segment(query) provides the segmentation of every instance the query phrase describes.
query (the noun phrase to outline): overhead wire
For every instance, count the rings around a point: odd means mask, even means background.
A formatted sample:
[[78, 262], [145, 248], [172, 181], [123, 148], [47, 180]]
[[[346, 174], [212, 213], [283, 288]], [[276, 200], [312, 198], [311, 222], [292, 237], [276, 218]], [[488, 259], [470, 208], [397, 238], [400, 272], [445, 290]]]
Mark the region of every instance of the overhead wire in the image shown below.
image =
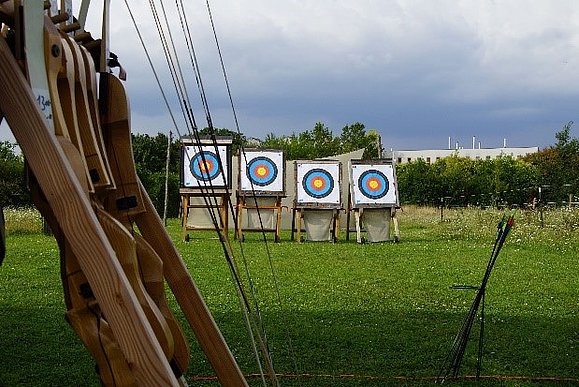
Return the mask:
[[[188, 93], [186, 89], [182, 70], [178, 60], [173, 58], [177, 58], [174, 42], [166, 15], [165, 7], [161, 5], [163, 16], [168, 33], [168, 39], [161, 22], [157, 9], [153, 0], [149, 0], [151, 9], [163, 48], [164, 53], [171, 75], [175, 89], [179, 97], [179, 105], [182, 111], [190, 136], [194, 138], [199, 145], [201, 140], [195, 120]], [[199, 69], [182, 3], [177, 2], [177, 8], [181, 10], [179, 16], [183, 31], [187, 30], [187, 44], [195, 76], [200, 92], [202, 103], [211, 135], [211, 139], [215, 147], [220, 170], [225, 171], [217, 146], [216, 138], [206, 96], [201, 79]], [[219, 234], [221, 243], [240, 298], [244, 309], [251, 310], [248, 298], [245, 294], [241, 280], [239, 276], [231, 248], [226, 237], [219, 230], [218, 218], [211, 209], [209, 212], [212, 222]], [[278, 385], [269, 352], [255, 291], [245, 256], [242, 250], [246, 273], [253, 299], [256, 318], [257, 334], [263, 346], [262, 350], [265, 361], [275, 385]], [[155, 75], [155, 79], [160, 89], [167, 108], [171, 111], [169, 103], [151, 59], [127, 0], [124, 0], [142, 45], [147, 55], [147, 59]], [[203, 195], [207, 209], [217, 207], [215, 192], [211, 179], [203, 180], [205, 187], [212, 191], [213, 195]], [[252, 342], [256, 358], [259, 359], [248, 315], [244, 313], [244, 317]], [[173, 114], [170, 114], [177, 133], [183, 138]], [[202, 157], [202, 162], [206, 163], [201, 145], [199, 149]], [[215, 203], [207, 202], [208, 198], [215, 197]], [[257, 361], [262, 374], [261, 362]], [[236, 118], [236, 125], [239, 133], [239, 126]], [[232, 102], [231, 94], [228, 87], [228, 93]], [[224, 69], [222, 57], [220, 55], [220, 60]], [[167, 39], [171, 42], [171, 46], [167, 43]]]
[[[206, 7], [213, 34], [215, 45], [217, 50], [223, 76], [232, 112], [235, 128], [240, 138], [242, 135], [230, 85], [229, 78], [226, 69], [221, 48], [217, 34], [215, 23], [209, 0], [206, 0]], [[279, 286], [279, 282], [274, 268], [273, 261], [266, 234], [262, 216], [258, 202], [254, 183], [252, 179], [249, 179], [250, 186], [258, 219], [262, 237], [264, 244], [273, 281], [278, 304], [283, 312], [283, 303]], [[293, 358], [294, 368], [298, 371], [296, 359], [293, 348], [291, 337], [286, 329], [286, 334], [292, 360]], [[240, 144], [240, 156], [243, 157], [246, 165], [248, 164], [247, 156], [243, 144]], [[242, 248], [241, 240], [240, 242], [240, 248]], [[244, 171], [240, 171], [242, 174]]]
[[[265, 363], [270, 372], [274, 385], [278, 384], [273, 366], [273, 362], [270, 355], [270, 351], [266, 333], [261, 315], [260, 307], [258, 302], [255, 288], [242, 243], [239, 240], [239, 246], [249, 288], [252, 296], [254, 313], [252, 314], [256, 317], [254, 322], [257, 332], [257, 336], [260, 340], [260, 346], [262, 350]], [[207, 119], [207, 124], [214, 139], [214, 133], [213, 122], [211, 115], [196, 56], [194, 46], [192, 42], [189, 26], [182, 2], [183, 1], [176, 0], [177, 5], [181, 10], [180, 19], [184, 35], [186, 36], [193, 68], [197, 71], [196, 77], [198, 84]], [[212, 16], [211, 10], [208, 2], [206, 2], [207, 7], [215, 42], [218, 52], [222, 70], [226, 84], [228, 95], [231, 102], [233, 101], [226, 73], [222, 54], [220, 49], [215, 26]], [[234, 219], [235, 224], [237, 224], [236, 212], [233, 207], [233, 203], [229, 201], [229, 207]], [[232, 109], [236, 122], [237, 133], [242, 137], [233, 104]], [[240, 144], [240, 155], [246, 158], [245, 152], [242, 144]], [[271, 255], [268, 256], [271, 263]]]
[[[176, 4], [183, 34], [187, 43], [187, 47], [197, 83], [209, 130], [211, 140], [215, 149], [215, 154], [217, 157], [219, 170], [223, 173], [225, 170], [219, 151], [208, 102], [204, 88], [195, 51], [183, 5], [176, 0]], [[249, 304], [249, 300], [239, 279], [238, 269], [235, 263], [234, 255], [228, 242], [227, 238], [221, 236], [222, 246], [231, 271], [235, 278], [237, 284], [236, 289], [238, 292], [244, 313], [244, 319], [248, 328], [250, 335], [252, 335], [252, 345], [256, 358], [259, 359], [259, 355], [254, 338], [250, 316], [244, 312], [252, 309]], [[257, 316], [256, 321], [258, 325], [258, 330], [256, 334], [260, 342], [265, 342], [261, 345], [264, 358], [271, 374], [275, 374], [269, 353], [265, 337], [265, 333], [261, 325], [262, 321], [252, 279], [248, 269], [248, 264], [242, 249], [241, 253], [245, 268], [247, 281], [248, 281], [253, 301], [253, 308]], [[224, 187], [227, 197], [231, 196], [226, 183]], [[234, 212], [231, 201], [228, 201], [232, 215]], [[263, 374], [262, 364], [258, 362], [261, 373]], [[199, 143], [198, 131], [196, 135]], [[235, 215], [233, 220], [236, 222]], [[216, 228], [218, 228], [216, 222], [215, 223]]]
[[[241, 281], [238, 275], [233, 262], [228, 256], [229, 256], [227, 249], [224, 247], [225, 254], [229, 269], [235, 283], [240, 285]], [[208, 202], [210, 195], [202, 195], [206, 206], [209, 210], [208, 212], [212, 222], [212, 223], [217, 231], [219, 228], [218, 221], [216, 216], [214, 212], [209, 209], [213, 208], [212, 204]], [[138, 34], [140, 37], [141, 42], [149, 60], [150, 67], [154, 69], [154, 65], [153, 65], [149, 54], [139, 29], [137, 25], [129, 5], [126, 0], [125, 3], [133, 21], [135, 28], [139, 31]], [[162, 93], [167, 105], [169, 111], [173, 111], [172, 110], [169, 105], [158, 76], [156, 76], [157, 83]], [[258, 360], [258, 355], [255, 343], [252, 332], [250, 332], [252, 345], [254, 354]], [[199, 140], [199, 136], [195, 126], [191, 126], [189, 132], [192, 133], [192, 136]], [[246, 297], [240, 294], [240, 299], [244, 299], [240, 302], [244, 303], [246, 308], [250, 307], [249, 306], [249, 302]], [[179, 137], [183, 137], [175, 120], [173, 119], [174, 125]], [[187, 123], [188, 122], [187, 118], [192, 119], [192, 113], [184, 114]], [[219, 238], [221, 243], [224, 244], [224, 239], [221, 233], [219, 233]], [[172, 76], [175, 84], [176, 82], [174, 76], [175, 72], [171, 71]], [[185, 111], [184, 104], [180, 103], [182, 111]], [[168, 66], [172, 67], [171, 61], [167, 59]], [[244, 319], [247, 325], [249, 320], [244, 315]], [[259, 364], [260, 371], [263, 375], [263, 371], [261, 368], [261, 364]], [[157, 28], [160, 28], [157, 20], [156, 19]], [[202, 162], [206, 163], [204, 156]], [[189, 155], [186, 152], [185, 154], [188, 158]], [[186, 109], [188, 113], [189, 112], [192, 110]], [[208, 184], [205, 180], [203, 184]], [[156, 70], [153, 70], [155, 74], [156, 74]], [[178, 89], [177, 85], [175, 89]], [[184, 101], [181, 98], [180, 101]], [[200, 152], [202, 149], [200, 146]], [[191, 161], [189, 158], [189, 164]], [[165, 38], [160, 38], [163, 40]], [[240, 286], [238, 285], [236, 289]], [[173, 117], [172, 112], [171, 115]]]

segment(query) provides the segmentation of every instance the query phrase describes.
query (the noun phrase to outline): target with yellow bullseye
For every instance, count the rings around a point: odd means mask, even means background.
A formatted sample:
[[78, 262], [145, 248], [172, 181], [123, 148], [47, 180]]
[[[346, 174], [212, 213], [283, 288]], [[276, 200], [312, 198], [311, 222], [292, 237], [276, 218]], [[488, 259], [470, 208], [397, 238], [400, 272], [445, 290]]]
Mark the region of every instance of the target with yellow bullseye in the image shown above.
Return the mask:
[[231, 187], [231, 156], [230, 145], [187, 145], [183, 147], [182, 154], [182, 168], [181, 172], [182, 182], [182, 187], [191, 188], [220, 188]]
[[358, 187], [362, 195], [374, 200], [379, 199], [383, 197], [388, 193], [390, 184], [385, 174], [375, 169], [369, 169], [371, 170], [364, 171], [358, 180]]
[[245, 194], [268, 195], [285, 195], [285, 178], [284, 169], [285, 163], [283, 151], [275, 150], [246, 150], [244, 155], [240, 155], [240, 191]]
[[341, 175], [341, 164], [337, 161], [300, 161], [296, 163], [296, 206], [320, 206], [339, 207], [341, 204], [340, 185]]
[[352, 206], [357, 207], [362, 206], [379, 207], [398, 206], [398, 196], [396, 189], [395, 171], [392, 163], [377, 160], [373, 163], [356, 160], [351, 160], [350, 171], [350, 177], [352, 201]]
[[196, 154], [191, 161], [190, 166], [191, 171], [194, 177], [199, 180], [205, 181], [209, 181], [214, 179], [220, 174], [219, 162], [218, 158], [214, 152], [204, 151]]

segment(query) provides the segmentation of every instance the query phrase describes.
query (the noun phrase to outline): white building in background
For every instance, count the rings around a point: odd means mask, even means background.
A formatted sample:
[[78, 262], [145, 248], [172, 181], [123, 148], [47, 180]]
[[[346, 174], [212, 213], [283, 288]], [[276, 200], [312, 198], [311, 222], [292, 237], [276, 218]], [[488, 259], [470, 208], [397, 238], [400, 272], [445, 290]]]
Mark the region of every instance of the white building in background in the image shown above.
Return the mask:
[[442, 158], [455, 155], [477, 160], [488, 160], [505, 156], [509, 156], [515, 158], [521, 158], [529, 154], [535, 153], [539, 151], [539, 147], [506, 147], [506, 139], [502, 148], [481, 148], [480, 143], [475, 148], [475, 136], [473, 139], [472, 148], [468, 148], [460, 147], [458, 143], [451, 149], [451, 140], [449, 136], [449, 149], [419, 150], [391, 150], [391, 157], [399, 164], [414, 161], [421, 159], [428, 163], [433, 163]]

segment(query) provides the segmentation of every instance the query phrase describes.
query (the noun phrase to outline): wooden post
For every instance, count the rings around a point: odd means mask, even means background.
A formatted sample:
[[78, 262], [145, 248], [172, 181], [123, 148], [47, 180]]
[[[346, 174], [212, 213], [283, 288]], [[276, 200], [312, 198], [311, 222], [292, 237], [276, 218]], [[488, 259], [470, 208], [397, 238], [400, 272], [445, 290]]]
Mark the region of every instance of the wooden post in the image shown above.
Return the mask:
[[170, 130], [169, 134], [168, 139], [166, 159], [165, 183], [164, 200], [163, 220], [163, 224], [166, 226], [167, 209], [168, 195], [168, 188], [169, 172], [170, 158], [170, 154], [172, 139], [172, 133]]
[[5, 247], [5, 219], [4, 215], [3, 208], [4, 207], [0, 206], [0, 265], [1, 265], [5, 257], [6, 248]]

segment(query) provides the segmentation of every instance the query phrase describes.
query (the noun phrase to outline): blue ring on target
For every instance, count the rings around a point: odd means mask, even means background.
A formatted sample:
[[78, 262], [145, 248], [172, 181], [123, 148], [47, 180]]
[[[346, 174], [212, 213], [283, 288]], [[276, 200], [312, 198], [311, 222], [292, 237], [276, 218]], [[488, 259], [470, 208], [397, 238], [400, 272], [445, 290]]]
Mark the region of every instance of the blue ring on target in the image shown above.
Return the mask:
[[190, 165], [190, 170], [194, 177], [198, 180], [205, 181], [209, 181], [215, 179], [220, 173], [219, 160], [216, 154], [212, 152], [208, 151], [201, 151], [194, 156], [191, 160]]
[[267, 186], [273, 183], [276, 179], [278, 175], [278, 170], [277, 165], [269, 158], [264, 156], [260, 156], [254, 158], [248, 163], [246, 172], [249, 179], [253, 184], [262, 187]]
[[363, 172], [360, 176], [358, 180], [358, 187], [361, 193], [365, 196], [371, 199], [379, 199], [383, 197], [388, 193], [390, 184], [388, 179], [385, 174], [375, 169], [371, 169]]
[[330, 173], [326, 170], [319, 168], [314, 168], [307, 172], [304, 176], [302, 183], [305, 193], [312, 197], [319, 199], [326, 197], [331, 194], [334, 188], [334, 179]]

